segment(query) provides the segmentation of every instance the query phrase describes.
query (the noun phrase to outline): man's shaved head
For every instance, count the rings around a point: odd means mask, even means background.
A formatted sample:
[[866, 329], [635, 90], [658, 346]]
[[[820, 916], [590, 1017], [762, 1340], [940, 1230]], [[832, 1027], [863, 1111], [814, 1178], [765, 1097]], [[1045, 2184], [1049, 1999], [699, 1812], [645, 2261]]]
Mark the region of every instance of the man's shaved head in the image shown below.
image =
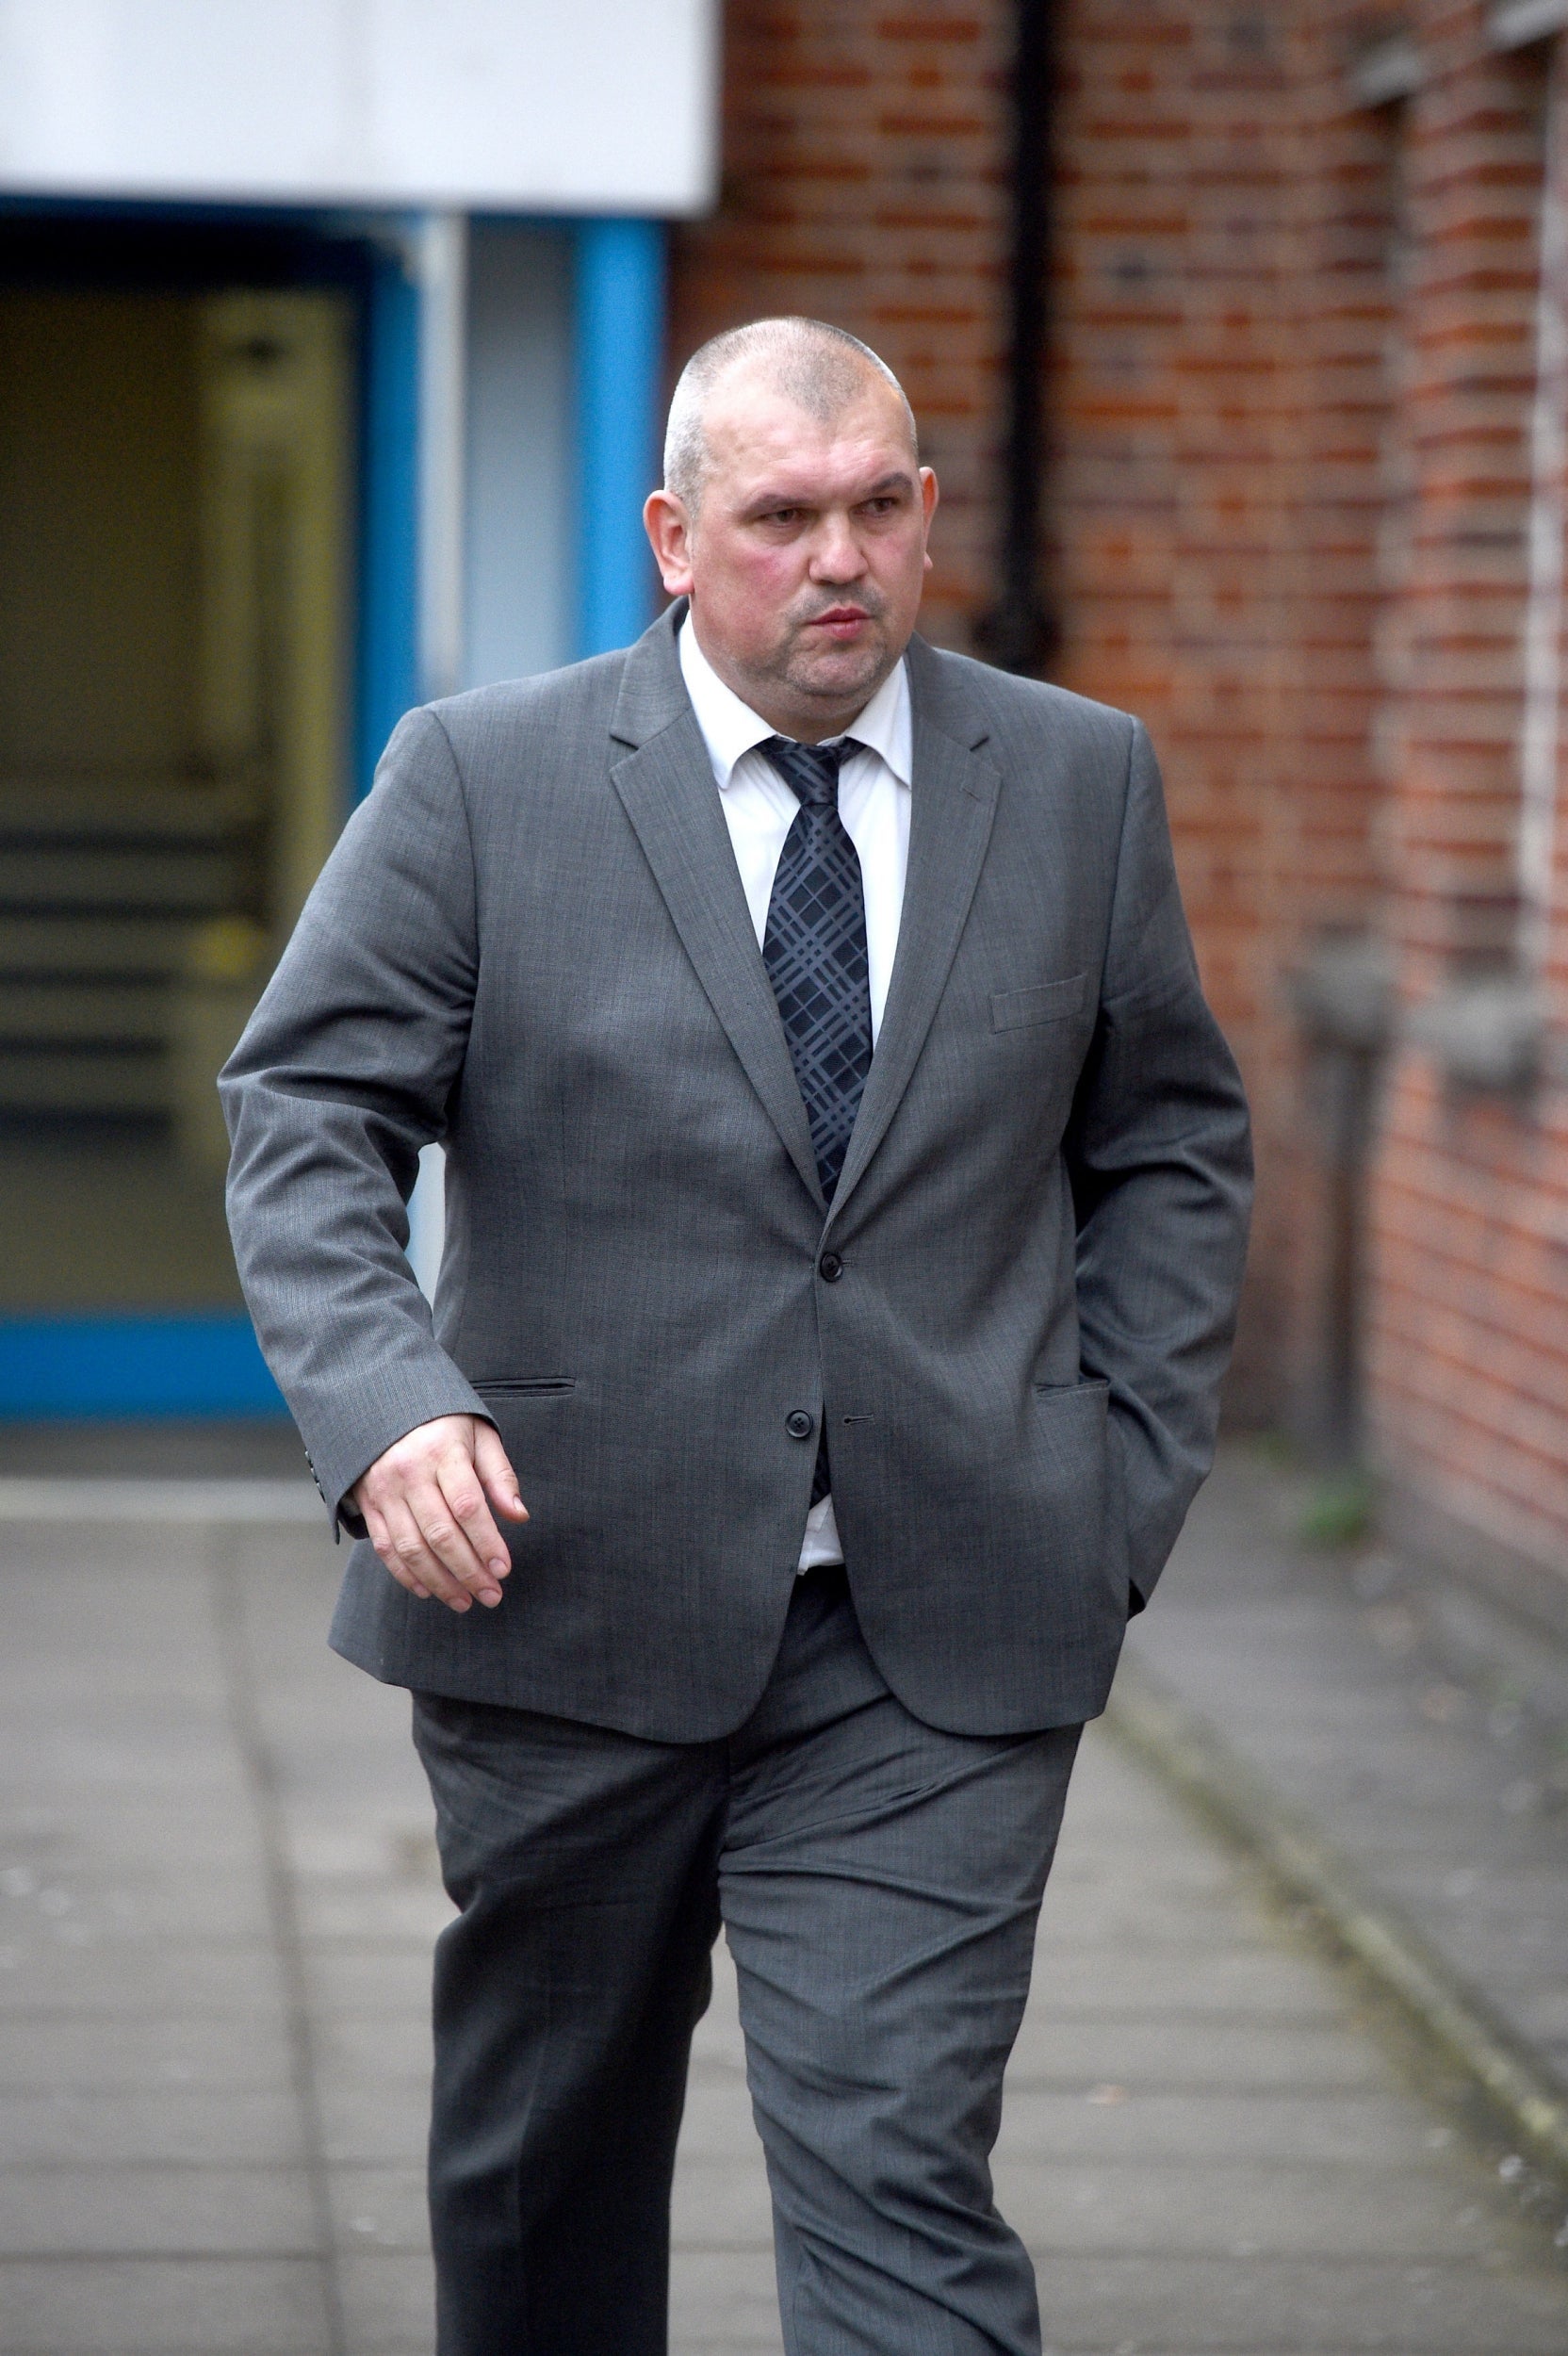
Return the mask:
[[818, 320], [779, 317], [733, 330], [700, 348], [681, 375], [670, 412], [663, 487], [648, 495], [644, 517], [666, 593], [687, 597], [694, 641], [721, 679], [776, 731], [813, 743], [842, 731], [896, 666], [912, 632], [928, 562], [926, 540], [939, 492], [931, 468], [920, 466], [909, 404], [885, 362], [852, 335]]
[[902, 405], [907, 424], [911, 457], [918, 463], [917, 427], [906, 397], [891, 369], [869, 346], [841, 328], [805, 317], [784, 316], [754, 321], [710, 338], [688, 361], [677, 384], [669, 411], [663, 456], [664, 486], [696, 515], [710, 458], [704, 422], [710, 395], [733, 369], [749, 368], [821, 423], [830, 423], [865, 395], [869, 379], [890, 388]]

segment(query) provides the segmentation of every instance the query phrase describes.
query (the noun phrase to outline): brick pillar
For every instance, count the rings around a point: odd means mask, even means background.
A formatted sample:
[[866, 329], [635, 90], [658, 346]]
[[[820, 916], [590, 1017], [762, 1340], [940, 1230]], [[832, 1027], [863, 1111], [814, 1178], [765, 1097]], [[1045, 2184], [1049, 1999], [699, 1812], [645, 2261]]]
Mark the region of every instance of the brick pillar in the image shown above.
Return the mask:
[[716, 216], [676, 232], [672, 260], [672, 363], [678, 367], [707, 335], [759, 315], [793, 312], [823, 318], [862, 337], [883, 355], [906, 385], [943, 495], [922, 626], [938, 642], [968, 649], [972, 623], [994, 597], [995, 466], [1005, 340], [1006, 80], [1012, 13], [1003, 0], [970, 7], [912, 0], [879, 11], [833, 0], [800, 0], [787, 10], [757, 0], [730, 0], [725, 13], [722, 202]]

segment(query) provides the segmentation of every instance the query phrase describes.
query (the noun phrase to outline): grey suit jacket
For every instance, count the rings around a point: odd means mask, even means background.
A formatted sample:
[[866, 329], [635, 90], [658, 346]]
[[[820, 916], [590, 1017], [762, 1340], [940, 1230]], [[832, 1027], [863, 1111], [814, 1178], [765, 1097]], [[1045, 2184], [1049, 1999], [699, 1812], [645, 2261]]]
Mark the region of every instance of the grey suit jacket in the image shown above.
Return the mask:
[[[220, 1084], [233, 1137], [230, 1216], [248, 1301], [332, 1511], [352, 1530], [351, 1483], [401, 1433], [449, 1411], [487, 1415], [503, 1436], [531, 1512], [501, 1606], [459, 1616], [407, 1596], [361, 1538], [350, 1556], [332, 1642], [380, 1678], [688, 1742], [732, 1731], [757, 1703], [782, 1632], [825, 1417], [839, 1529], [864, 1636], [888, 1683], [919, 1717], [949, 1730], [998, 1734], [1079, 1721], [1102, 1707], [1128, 1612], [1148, 1596], [1208, 1464], [1242, 1265], [1250, 1172], [1246, 1107], [1233, 1063], [1200, 995], [1149, 740], [1128, 716], [912, 642], [913, 802], [903, 924], [884, 1022], [835, 1203], [824, 1205], [805, 1113], [676, 649], [674, 612], [628, 651], [411, 712], [399, 727]], [[433, 1322], [402, 1254], [417, 1149], [446, 1141], [448, 1233]]]

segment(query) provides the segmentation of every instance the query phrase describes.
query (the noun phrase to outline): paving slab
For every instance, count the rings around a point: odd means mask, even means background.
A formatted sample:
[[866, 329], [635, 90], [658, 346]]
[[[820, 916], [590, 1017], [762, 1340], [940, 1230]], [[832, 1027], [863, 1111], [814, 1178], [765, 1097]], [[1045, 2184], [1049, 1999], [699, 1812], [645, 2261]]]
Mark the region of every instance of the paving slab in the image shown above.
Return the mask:
[[433, 2294], [429, 2258], [422, 2252], [375, 2251], [347, 2251], [335, 2261], [345, 2338], [356, 2356], [430, 2356], [433, 2336]]
[[[1168, 2345], [1229, 2356], [1236, 2348], [1296, 2356], [1303, 2344], [1383, 2351], [1385, 2356], [1562, 2356], [1564, 2315], [1551, 2289], [1469, 2266], [1356, 2259], [1296, 2261], [1247, 2258], [1222, 2260], [1178, 2257], [1164, 2252], [1090, 2258], [1058, 2257], [1040, 2266], [1040, 2303], [1047, 2346], [1054, 2349], [1143, 2348]], [[1119, 2338], [1107, 2340], [1106, 2322], [1112, 2316]]]
[[0, 2356], [25, 2356], [69, 2349], [80, 2356], [288, 2356], [327, 2347], [330, 2326], [323, 2269], [316, 2259], [237, 2259], [180, 2256], [132, 2260], [8, 2262], [3, 2271], [4, 2305], [0, 2309]]
[[1238, 2160], [1191, 2162], [1176, 2169], [1152, 2158], [1086, 2164], [1080, 2156], [1064, 2162], [1031, 2162], [1004, 2145], [995, 2167], [999, 2204], [1042, 2262], [1057, 2254], [1106, 2254], [1134, 2248], [1148, 2256], [1310, 2259], [1331, 2266], [1349, 2258], [1505, 2262], [1508, 2255], [1497, 2204], [1472, 2199], [1469, 2188], [1456, 2183], [1447, 2200], [1435, 2196], [1430, 2170], [1343, 2161], [1331, 2168], [1288, 2161], [1265, 2168]]
[[1198, 1500], [1152, 1608], [1130, 1630], [1127, 1657], [1201, 1726], [1348, 1869], [1371, 1906], [1381, 1906], [1528, 2054], [1542, 2086], [1568, 2103], [1568, 1648], [1557, 1631], [1376, 1535], [1336, 1552], [1312, 1547], [1301, 1535], [1304, 1483], [1266, 1448], [1232, 1441]]
[[1225, 2024], [1130, 2018], [1056, 2020], [1033, 2012], [1027, 2017], [1014, 2053], [1009, 2083], [1013, 2088], [1078, 2088], [1119, 2074], [1168, 2091], [1194, 2087], [1252, 2092], [1357, 2089], [1380, 2081], [1380, 2056], [1364, 2037], [1345, 2025], [1234, 2021]]
[[327, 2021], [336, 2016], [364, 2017], [370, 2015], [388, 2022], [429, 2024], [432, 1943], [427, 1939], [400, 1945], [353, 1940], [314, 1945], [302, 1957], [302, 1967], [312, 2017]]
[[6, 1922], [8, 1910], [0, 1905], [0, 2021], [20, 2013], [34, 2019], [67, 2013], [130, 2021], [140, 2015], [165, 2016], [172, 1997], [187, 2014], [216, 2014], [262, 2021], [275, 2017], [281, 2002], [277, 1958], [270, 1946], [240, 1939], [155, 1939], [128, 1934], [118, 1924], [113, 1935], [76, 1940], [74, 1920], [30, 1923]]
[[353, 2251], [381, 2250], [418, 2254], [427, 2251], [429, 2239], [424, 2170], [421, 2160], [412, 2154], [398, 2163], [359, 2168], [348, 2164], [332, 2168], [328, 2190], [333, 2229], [339, 2245]]
[[428, 2084], [410, 2083], [377, 2088], [373, 2086], [347, 2088], [318, 2083], [318, 2112], [321, 2156], [332, 2168], [371, 2166], [391, 2152], [418, 2152], [429, 2113]]
[[305, 2173], [297, 2166], [216, 2167], [201, 2165], [160, 2166], [139, 2161], [119, 2164], [106, 2159], [88, 2165], [0, 2168], [0, 2255], [46, 2259], [266, 2255], [298, 2257], [315, 2255], [318, 2244], [317, 2217]]
[[[285, 2024], [276, 2012], [246, 2017], [244, 2037], [237, 2037], [234, 2017], [166, 2012], [131, 2019], [52, 2017], [0, 2020], [0, 2088], [8, 2091], [105, 2093], [177, 2089], [196, 2092], [253, 2090], [286, 2082], [293, 2060]], [[177, 2002], [171, 1990], [165, 2004]]]
[[337, 2008], [318, 2018], [314, 2041], [319, 2080], [351, 2087], [393, 2082], [428, 2086], [432, 2058], [432, 2037], [429, 2012], [428, 1948], [423, 1955], [425, 1996], [417, 2010], [359, 2012]]
[[288, 2089], [194, 2094], [184, 2090], [82, 2095], [63, 2088], [40, 2094], [0, 2095], [0, 2158], [6, 2165], [76, 2166], [96, 2163], [129, 2166], [147, 2161], [199, 2165], [302, 2165], [308, 2141], [296, 2097]]

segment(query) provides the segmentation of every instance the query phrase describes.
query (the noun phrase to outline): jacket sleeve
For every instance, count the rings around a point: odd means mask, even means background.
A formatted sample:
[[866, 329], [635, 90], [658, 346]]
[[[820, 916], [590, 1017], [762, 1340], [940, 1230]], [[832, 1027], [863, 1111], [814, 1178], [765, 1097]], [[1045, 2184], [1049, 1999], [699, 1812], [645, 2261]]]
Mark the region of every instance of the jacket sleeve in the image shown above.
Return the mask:
[[433, 713], [417, 710], [401, 720], [383, 759], [372, 794], [353, 815], [316, 885], [270, 985], [219, 1082], [232, 1143], [227, 1202], [237, 1262], [262, 1350], [298, 1424], [329, 1513], [358, 1535], [364, 1527], [346, 1495], [370, 1463], [407, 1431], [440, 1415], [486, 1411], [434, 1337], [431, 1312], [405, 1257], [408, 1201], [421, 1146], [441, 1137], [466, 1045], [478, 963], [474, 868], [462, 784], [446, 732]]
[[1244, 1264], [1252, 1187], [1248, 1106], [1233, 1058], [1203, 998], [1177, 881], [1157, 764], [1145, 729], [1133, 722], [1115, 891], [1095, 1035], [1082, 1073], [1066, 1142], [1077, 1219], [1077, 1278], [1083, 1369], [1110, 1383], [1112, 1444], [1119, 1456], [1133, 1611], [1146, 1604], [1214, 1454], [1220, 1383], [1229, 1355]]

